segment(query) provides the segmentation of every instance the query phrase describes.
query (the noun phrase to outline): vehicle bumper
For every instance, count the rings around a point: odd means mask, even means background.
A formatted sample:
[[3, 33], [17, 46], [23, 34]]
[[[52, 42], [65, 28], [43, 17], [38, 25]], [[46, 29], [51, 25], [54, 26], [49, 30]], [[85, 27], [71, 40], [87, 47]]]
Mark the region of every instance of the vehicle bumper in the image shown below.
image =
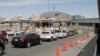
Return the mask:
[[27, 43], [25, 42], [17, 42], [13, 41], [15, 42], [11, 42], [12, 45], [21, 46], [26, 46]]
[[61, 35], [56, 36], [59, 38], [63, 38], [65, 36]]
[[51, 38], [41, 38], [41, 40], [51, 40]]

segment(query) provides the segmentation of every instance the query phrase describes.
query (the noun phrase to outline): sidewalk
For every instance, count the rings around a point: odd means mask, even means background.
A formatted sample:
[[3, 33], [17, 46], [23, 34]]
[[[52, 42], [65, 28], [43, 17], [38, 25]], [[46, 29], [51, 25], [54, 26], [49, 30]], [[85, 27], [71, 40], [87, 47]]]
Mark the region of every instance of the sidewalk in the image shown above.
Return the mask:
[[81, 51], [78, 56], [94, 56], [95, 52], [95, 49], [97, 37], [96, 35], [87, 45], [83, 50], [85, 51]]
[[[83, 41], [79, 41], [78, 39], [78, 45], [77, 45], [73, 47], [69, 47], [69, 44], [68, 47], [68, 51], [62, 51], [62, 49], [61, 48], [64, 48], [62, 47], [60, 47], [60, 51], [60, 56], [77, 56], [81, 53], [80, 52], [84, 51], [82, 52], [86, 51], [83, 49], [93, 40], [96, 35], [94, 34], [92, 34], [89, 38]], [[91, 47], [91, 46], [90, 45], [90, 47]], [[91, 51], [91, 50], [90, 49], [90, 51]], [[81, 56], [81, 55], [80, 54], [80, 56]]]

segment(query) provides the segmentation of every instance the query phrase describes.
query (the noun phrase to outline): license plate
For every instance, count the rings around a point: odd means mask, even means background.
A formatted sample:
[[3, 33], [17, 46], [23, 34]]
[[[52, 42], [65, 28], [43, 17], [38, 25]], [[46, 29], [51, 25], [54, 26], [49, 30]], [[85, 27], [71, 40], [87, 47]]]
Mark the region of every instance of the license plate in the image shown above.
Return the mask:
[[18, 39], [15, 39], [15, 41], [18, 41]]

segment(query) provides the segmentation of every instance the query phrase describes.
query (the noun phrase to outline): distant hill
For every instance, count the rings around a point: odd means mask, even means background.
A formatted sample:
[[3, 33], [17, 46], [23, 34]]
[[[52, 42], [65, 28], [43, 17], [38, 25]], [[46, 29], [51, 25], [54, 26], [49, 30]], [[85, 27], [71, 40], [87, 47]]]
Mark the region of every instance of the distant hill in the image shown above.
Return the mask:
[[[72, 16], [66, 13], [63, 12], [60, 12], [60, 11], [50, 11], [50, 12], [44, 12], [44, 13], [42, 13], [40, 15], [41, 18], [49, 19], [48, 18], [54, 18], [54, 17], [57, 17], [61, 19], [72, 19]], [[60, 18], [62, 16], [62, 18]], [[58, 16], [59, 16], [59, 17]]]

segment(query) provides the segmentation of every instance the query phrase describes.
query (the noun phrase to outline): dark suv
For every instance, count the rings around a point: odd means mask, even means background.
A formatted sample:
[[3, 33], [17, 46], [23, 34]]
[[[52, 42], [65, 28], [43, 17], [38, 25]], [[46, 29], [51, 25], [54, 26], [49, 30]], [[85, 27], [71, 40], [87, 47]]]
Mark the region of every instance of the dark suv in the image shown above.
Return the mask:
[[4, 53], [5, 47], [4, 41], [0, 39], [0, 55], [2, 55]]

